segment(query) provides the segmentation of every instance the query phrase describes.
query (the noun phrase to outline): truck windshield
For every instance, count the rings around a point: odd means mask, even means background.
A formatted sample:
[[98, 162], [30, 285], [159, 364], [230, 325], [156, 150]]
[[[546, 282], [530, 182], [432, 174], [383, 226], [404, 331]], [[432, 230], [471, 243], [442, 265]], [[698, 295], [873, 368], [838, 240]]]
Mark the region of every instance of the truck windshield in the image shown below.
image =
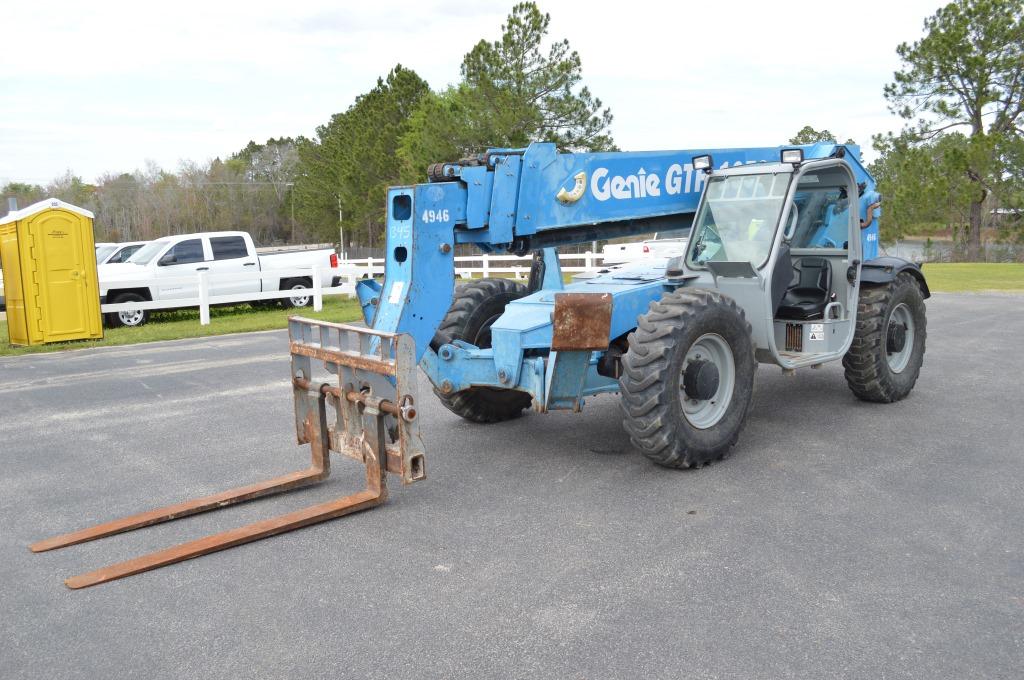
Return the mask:
[[689, 264], [698, 267], [709, 261], [748, 261], [755, 268], [762, 266], [770, 253], [790, 177], [789, 173], [768, 173], [748, 175], [714, 176], [709, 178], [704, 202], [695, 222]]
[[116, 245], [107, 245], [103, 246], [96, 246], [96, 258], [97, 262], [103, 262], [107, 257], [113, 253], [116, 248]]
[[133, 263], [141, 265], [146, 265], [161, 251], [168, 245], [168, 240], [155, 240], [143, 246], [130, 257], [127, 261]]

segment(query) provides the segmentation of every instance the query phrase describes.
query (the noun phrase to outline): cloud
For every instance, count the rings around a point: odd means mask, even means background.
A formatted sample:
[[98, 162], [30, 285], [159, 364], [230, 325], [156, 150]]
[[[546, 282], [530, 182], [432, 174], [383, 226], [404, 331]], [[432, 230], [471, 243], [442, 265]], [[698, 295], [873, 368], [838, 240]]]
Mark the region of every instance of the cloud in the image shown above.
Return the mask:
[[[450, 0], [358, 3], [318, 0], [289, 3], [181, 0], [174, 3], [107, 2], [30, 2], [6, 7], [5, 60], [5, 104], [0, 117], [0, 178], [44, 181], [71, 168], [88, 179], [110, 171], [131, 171], [150, 158], [171, 169], [183, 159], [203, 160], [232, 153], [249, 141], [285, 135], [309, 135], [397, 63], [413, 68], [437, 89], [458, 80], [461, 57], [481, 38], [496, 39], [512, 2]], [[587, 2], [541, 0], [541, 8], [551, 14], [551, 36], [568, 39], [582, 58], [586, 85], [616, 114], [613, 131], [620, 147], [633, 149], [781, 144], [805, 124], [828, 128], [867, 144], [872, 133], [900, 127], [886, 108], [880, 91], [898, 65], [895, 44], [919, 37], [923, 18], [934, 11], [933, 1], [861, 2], [855, 11], [818, 2], [765, 3]]]

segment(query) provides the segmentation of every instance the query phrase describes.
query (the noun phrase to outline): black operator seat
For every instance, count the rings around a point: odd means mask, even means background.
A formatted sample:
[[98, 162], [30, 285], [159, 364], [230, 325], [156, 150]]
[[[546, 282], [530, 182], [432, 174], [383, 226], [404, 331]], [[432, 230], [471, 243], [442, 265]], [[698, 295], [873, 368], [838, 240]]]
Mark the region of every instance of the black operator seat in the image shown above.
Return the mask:
[[826, 307], [829, 302], [831, 282], [831, 269], [826, 258], [805, 257], [793, 262], [792, 266], [794, 273], [793, 281], [783, 297], [776, 314], [777, 318], [797, 320], [808, 320], [822, 318]]

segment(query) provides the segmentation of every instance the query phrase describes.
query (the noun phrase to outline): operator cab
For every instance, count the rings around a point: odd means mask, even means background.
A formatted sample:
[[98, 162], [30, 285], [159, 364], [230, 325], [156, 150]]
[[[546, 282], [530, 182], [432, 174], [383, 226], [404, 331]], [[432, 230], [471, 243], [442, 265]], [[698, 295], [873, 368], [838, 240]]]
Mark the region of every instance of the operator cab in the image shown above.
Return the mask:
[[[855, 266], [860, 258], [859, 230], [855, 178], [848, 164], [839, 158], [803, 161], [792, 163], [762, 163], [715, 171], [707, 178], [704, 196], [694, 221], [691, 242], [685, 258], [686, 269], [692, 272], [683, 285], [711, 286], [734, 298], [744, 310], [751, 327], [759, 360], [789, 367], [820, 363], [846, 351], [851, 339], [858, 292]], [[855, 269], [852, 284], [847, 276], [852, 263]]]

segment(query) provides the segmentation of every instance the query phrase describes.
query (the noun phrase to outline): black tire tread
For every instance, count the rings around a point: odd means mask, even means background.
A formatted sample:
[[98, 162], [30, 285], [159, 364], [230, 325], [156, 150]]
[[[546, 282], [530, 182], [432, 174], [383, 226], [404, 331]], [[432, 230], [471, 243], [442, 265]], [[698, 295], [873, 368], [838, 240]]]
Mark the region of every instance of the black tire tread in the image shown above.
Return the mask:
[[[725, 307], [740, 318], [749, 338], [750, 327], [741, 308], [730, 298], [715, 290], [703, 289], [686, 289], [669, 293], [651, 303], [649, 311], [638, 319], [637, 329], [629, 336], [629, 350], [622, 358], [623, 373], [620, 379], [621, 405], [625, 417], [623, 423], [633, 445], [649, 459], [662, 466], [680, 468], [697, 468], [726, 457], [738, 440], [738, 428], [726, 442], [710, 451], [697, 452], [685, 446], [678, 435], [676, 423], [680, 417], [671, 411], [679, 407], [670, 391], [676, 390], [670, 368], [680, 333], [688, 325], [693, 323], [712, 307]], [[741, 422], [745, 419], [750, 402], [749, 398], [742, 406]], [[754, 361], [752, 343], [750, 344], [750, 361]]]
[[[117, 312], [110, 312], [105, 315], [108, 328], [134, 327], [136, 328], [144, 325], [149, 321], [150, 313], [145, 311], [143, 319], [140, 323], [134, 326], [128, 326], [121, 322], [120, 318]], [[146, 302], [145, 298], [136, 293], [129, 292], [116, 295], [109, 303], [116, 304], [127, 302]]]
[[291, 298], [281, 298], [280, 301], [281, 306], [292, 309], [303, 309], [301, 308], [312, 306], [313, 300], [312, 281], [304, 277], [299, 277], [281, 280], [279, 290], [290, 290], [294, 284], [303, 284], [307, 291], [307, 295], [308, 299], [306, 304], [301, 306], [297, 306], [292, 303]]
[[[489, 318], [494, 310], [501, 309], [511, 301], [525, 296], [528, 292], [526, 286], [511, 279], [497, 278], [484, 278], [462, 285], [456, 289], [453, 302], [437, 330], [431, 344], [434, 350], [457, 339], [473, 343], [481, 324]], [[476, 423], [496, 423], [518, 417], [532, 402], [531, 396], [523, 391], [483, 387], [476, 387], [446, 395], [435, 386], [434, 391], [446, 408], [463, 418]]]
[[862, 287], [859, 296], [856, 327], [853, 341], [843, 360], [846, 380], [851, 391], [861, 400], [880, 403], [889, 403], [903, 399], [910, 392], [920, 373], [927, 336], [927, 330], [923, 311], [919, 319], [915, 319], [915, 334], [919, 334], [921, 342], [921, 356], [912, 359], [902, 385], [894, 381], [888, 368], [884, 346], [885, 338], [885, 323], [892, 301], [908, 291], [912, 302], [923, 310], [924, 301], [918, 281], [911, 274], [901, 273], [888, 284]]

